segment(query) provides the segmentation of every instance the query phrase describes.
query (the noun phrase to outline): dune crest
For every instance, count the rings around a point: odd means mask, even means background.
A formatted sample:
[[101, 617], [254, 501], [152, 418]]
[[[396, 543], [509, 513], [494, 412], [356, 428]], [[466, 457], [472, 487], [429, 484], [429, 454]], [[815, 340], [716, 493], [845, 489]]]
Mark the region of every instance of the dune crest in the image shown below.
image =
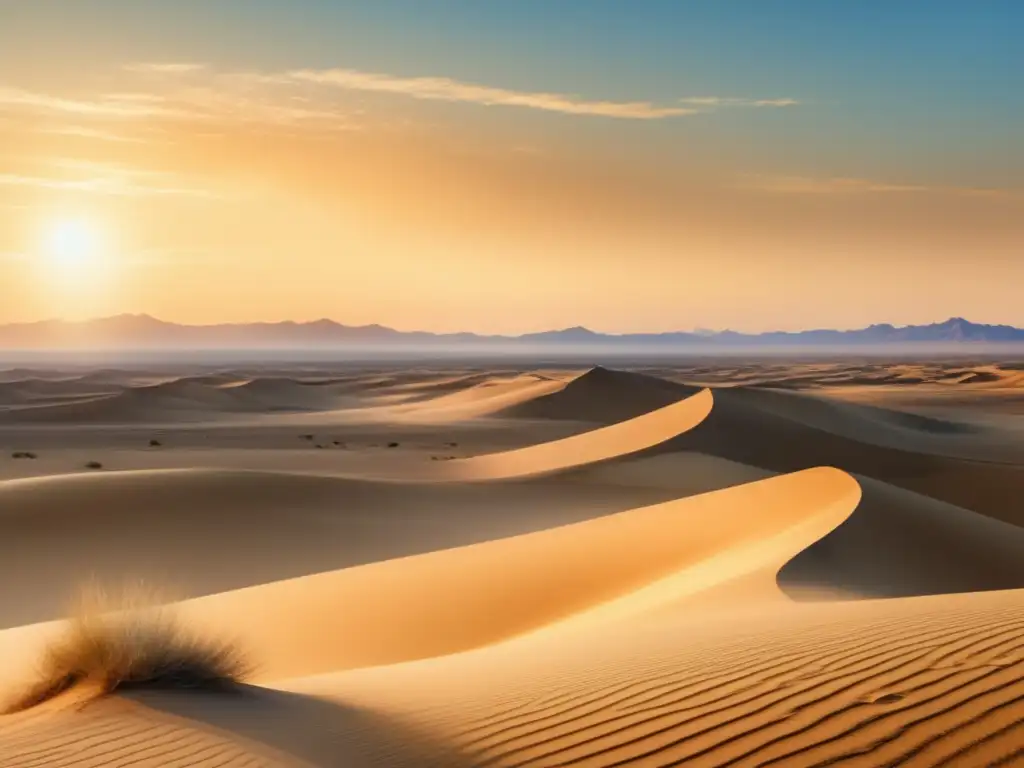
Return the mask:
[[657, 446], [694, 428], [712, 413], [713, 401], [711, 390], [705, 389], [680, 401], [618, 423], [552, 442], [535, 445], [520, 449], [451, 462], [446, 468], [453, 478], [466, 480], [503, 479], [555, 472], [630, 455]]

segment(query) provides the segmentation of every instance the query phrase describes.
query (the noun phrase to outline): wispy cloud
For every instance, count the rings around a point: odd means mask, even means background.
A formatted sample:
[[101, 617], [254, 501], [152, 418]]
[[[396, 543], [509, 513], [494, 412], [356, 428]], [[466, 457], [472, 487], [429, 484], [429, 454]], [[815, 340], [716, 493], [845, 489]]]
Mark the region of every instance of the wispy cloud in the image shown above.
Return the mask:
[[67, 98], [46, 93], [20, 89], [0, 87], [0, 111], [7, 109], [17, 109], [41, 112], [71, 114], [86, 117], [119, 118], [139, 118], [163, 116], [175, 116], [173, 111], [154, 102], [142, 103], [107, 97], [95, 99], [85, 99]]
[[143, 62], [126, 65], [125, 69], [129, 71], [144, 73], [165, 74], [184, 74], [200, 72], [206, 69], [206, 65], [201, 63], [189, 62]]
[[923, 185], [893, 183], [859, 178], [833, 177], [820, 178], [794, 175], [772, 176], [746, 176], [741, 178], [737, 186], [748, 189], [766, 192], [788, 194], [830, 195], [835, 194], [900, 193], [926, 192], [929, 188]]
[[304, 70], [289, 71], [286, 76], [290, 80], [359, 91], [387, 93], [409, 96], [417, 99], [518, 107], [570, 114], [646, 120], [680, 116], [694, 113], [694, 109], [677, 106], [661, 105], [647, 101], [624, 101], [590, 100], [559, 93], [536, 91], [521, 91], [466, 82], [440, 77], [403, 77], [346, 69]]
[[757, 99], [711, 96], [691, 97], [680, 99], [680, 102], [694, 107], [717, 108], [740, 107], [754, 107], [779, 108], [797, 106], [801, 104], [799, 100], [790, 98]]
[[43, 132], [49, 134], [91, 139], [97, 141], [121, 143], [148, 143], [147, 139], [116, 133], [110, 131], [73, 125], [67, 126], [55, 126], [44, 128]]
[[[55, 120], [71, 117], [78, 123], [87, 120], [105, 123], [118, 122], [234, 124], [280, 126], [313, 126], [322, 130], [349, 130], [355, 127], [351, 110], [346, 111], [327, 105], [310, 104], [294, 94], [271, 93], [252, 89], [253, 82], [227, 76], [211, 78], [208, 84], [169, 84], [162, 93], [128, 92], [104, 94], [90, 99], [66, 97], [20, 89], [0, 88], [0, 114], [34, 114]], [[115, 140], [123, 134], [76, 125], [70, 126], [48, 126], [47, 130]]]
[[976, 197], [1018, 198], [1020, 193], [1006, 189], [961, 186], [900, 183], [862, 178], [840, 177], [813, 177], [794, 175], [748, 175], [740, 178], [736, 185], [743, 189], [780, 194], [849, 196], [879, 194], [939, 194]]
[[[570, 115], [636, 120], [659, 120], [740, 107], [790, 107], [799, 103], [793, 98], [756, 99], [712, 96], [677, 98], [668, 101], [599, 99], [545, 90], [520, 90], [442, 77], [424, 76], [400, 76], [345, 68], [303, 69], [281, 72], [240, 72], [220, 71], [195, 62], [145, 62], [126, 65], [123, 69], [138, 76], [139, 82], [121, 92], [101, 94], [90, 98], [66, 96], [14, 88], [0, 88], [0, 113], [29, 111], [53, 117], [71, 117], [78, 121], [116, 120], [198, 122], [227, 121], [249, 125], [304, 126], [330, 130], [347, 130], [358, 127], [353, 110], [343, 108], [331, 91], [373, 92], [423, 100], [490, 106], [514, 107]], [[122, 134], [79, 125], [61, 130], [112, 141]]]
[[116, 196], [183, 196], [215, 199], [219, 196], [208, 190], [198, 188], [142, 183], [127, 176], [107, 175], [73, 179], [57, 177], [2, 173], [0, 177], [0, 186], [33, 188]]

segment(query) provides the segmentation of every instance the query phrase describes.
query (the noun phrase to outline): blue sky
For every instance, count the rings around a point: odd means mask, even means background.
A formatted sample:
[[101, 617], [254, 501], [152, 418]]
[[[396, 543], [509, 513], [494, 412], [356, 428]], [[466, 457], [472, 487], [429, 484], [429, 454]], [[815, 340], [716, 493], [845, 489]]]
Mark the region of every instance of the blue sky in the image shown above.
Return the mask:
[[666, 101], [688, 96], [797, 97], [808, 108], [782, 122], [685, 125], [742, 141], [758, 130], [757, 142], [802, 165], [825, 163], [838, 173], [884, 164], [895, 173], [925, 174], [933, 181], [1012, 184], [1022, 171], [1017, 137], [1024, 131], [1024, 93], [1018, 78], [1024, 67], [1024, 6], [1014, 0], [966, 1], [814, 0], [583, 0], [492, 2], [464, 0], [345, 2], [338, 0], [132, 0], [35, 1], [4, 10], [0, 39], [0, 64], [5, 72], [40, 80], [94, 78], [103, 66], [136, 60], [197, 60], [229, 68], [343, 67], [406, 76], [436, 75], [513, 89], [558, 91], [597, 98]]

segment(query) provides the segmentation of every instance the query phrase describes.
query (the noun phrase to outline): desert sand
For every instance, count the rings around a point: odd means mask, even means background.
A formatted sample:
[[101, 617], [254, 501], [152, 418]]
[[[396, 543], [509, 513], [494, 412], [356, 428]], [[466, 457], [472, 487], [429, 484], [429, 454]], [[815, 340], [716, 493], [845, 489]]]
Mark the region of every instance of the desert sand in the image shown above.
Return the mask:
[[130, 690], [101, 697], [78, 687], [22, 712], [0, 716], [0, 766], [831, 766], [1024, 766], [1024, 374], [1014, 361], [742, 361], [733, 359], [615, 369], [573, 368], [253, 366], [247, 369], [0, 369], [0, 635], [0, 700], [32, 683], [48, 640], [61, 634], [73, 588], [87, 580], [145, 580], [173, 593], [175, 615], [190, 632], [234, 642], [253, 664], [252, 677], [234, 691]]

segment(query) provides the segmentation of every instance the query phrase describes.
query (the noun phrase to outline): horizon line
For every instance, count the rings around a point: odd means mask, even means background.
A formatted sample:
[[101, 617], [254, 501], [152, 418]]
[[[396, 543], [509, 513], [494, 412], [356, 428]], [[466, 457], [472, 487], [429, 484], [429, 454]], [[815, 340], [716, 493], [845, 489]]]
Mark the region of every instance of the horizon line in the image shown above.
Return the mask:
[[597, 330], [581, 324], [539, 330], [501, 333], [468, 330], [432, 331], [419, 328], [402, 329], [376, 322], [360, 324], [350, 324], [328, 317], [305, 320], [286, 319], [278, 320], [247, 320], [195, 323], [165, 319], [146, 312], [123, 312], [77, 319], [56, 317], [0, 323], [0, 328], [52, 324], [80, 325], [122, 319], [147, 320], [164, 325], [195, 329], [232, 327], [258, 325], [284, 325], [305, 326], [328, 324], [351, 329], [364, 329], [375, 328], [402, 334], [424, 334], [437, 336], [470, 335], [493, 338], [515, 338], [534, 335], [578, 331], [604, 336], [645, 336], [683, 334], [698, 336], [730, 334], [757, 336], [776, 334], [798, 334], [822, 331], [851, 332], [883, 327], [898, 329], [928, 327], [960, 322], [981, 326], [1011, 328], [1024, 331], [1024, 327], [1005, 322], [994, 323], [974, 322], [961, 315], [953, 315], [941, 320], [898, 325], [888, 322], [874, 322], [863, 325], [840, 328], [823, 326], [805, 327], [794, 330], [775, 329], [755, 331], [739, 331], [728, 327], [719, 329], [696, 327], [689, 330], [679, 329], [644, 331], [611, 331]]

